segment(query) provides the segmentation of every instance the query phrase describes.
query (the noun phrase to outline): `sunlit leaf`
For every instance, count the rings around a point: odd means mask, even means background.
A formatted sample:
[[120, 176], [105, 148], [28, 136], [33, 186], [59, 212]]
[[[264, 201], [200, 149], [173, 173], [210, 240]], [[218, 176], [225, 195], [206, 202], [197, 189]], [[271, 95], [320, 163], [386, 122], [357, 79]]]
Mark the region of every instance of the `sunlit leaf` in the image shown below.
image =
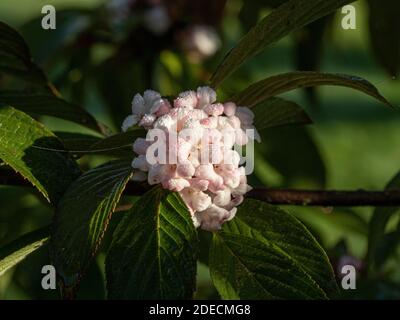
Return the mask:
[[30, 93], [14, 91], [2, 91], [0, 94], [0, 106], [5, 105], [11, 105], [20, 110], [33, 116], [44, 115], [55, 117], [74, 122], [99, 132], [103, 132], [102, 126], [97, 122], [93, 116], [79, 106], [75, 105], [53, 95], [44, 93]]
[[31, 232], [26, 234], [4, 246], [0, 248], [0, 277], [9, 269], [15, 266], [24, 259], [30, 254], [44, 245], [48, 241], [49, 228], [45, 227]]
[[58, 138], [41, 124], [26, 114], [11, 107], [0, 107], [0, 159], [1, 159], [33, 184], [51, 203], [56, 204], [71, 182], [75, 180], [80, 174], [80, 170], [77, 164], [69, 156]]

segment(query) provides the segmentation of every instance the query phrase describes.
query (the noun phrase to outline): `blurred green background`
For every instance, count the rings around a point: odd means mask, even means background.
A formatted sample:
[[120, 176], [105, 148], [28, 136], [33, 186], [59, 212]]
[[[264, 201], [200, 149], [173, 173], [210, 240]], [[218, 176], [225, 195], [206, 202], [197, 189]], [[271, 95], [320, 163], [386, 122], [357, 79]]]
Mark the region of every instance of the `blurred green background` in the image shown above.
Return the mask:
[[[173, 95], [206, 82], [224, 55], [257, 20], [269, 13], [270, 7], [262, 5], [257, 8], [244, 8], [242, 4], [253, 1], [228, 0], [223, 11], [223, 1], [136, 1], [64, 0], [53, 1], [31, 0], [0, 0], [0, 19], [20, 31], [30, 46], [34, 57], [66, 99], [83, 106], [113, 130], [119, 131], [120, 122], [130, 111], [130, 101], [135, 93], [151, 88], [159, 91], [164, 95]], [[383, 189], [387, 182], [400, 170], [400, 114], [367, 96], [352, 90], [336, 87], [320, 87], [313, 91], [298, 90], [284, 95], [289, 99], [297, 102], [307, 110], [314, 122], [312, 126], [271, 129], [263, 133], [263, 144], [257, 147], [254, 173], [251, 184], [279, 187], [346, 189]], [[226, 97], [260, 79], [279, 73], [307, 69], [356, 75], [369, 80], [396, 106], [400, 106], [400, 82], [382, 67], [372, 49], [369, 33], [369, 10], [367, 1], [356, 1], [357, 30], [345, 30], [340, 26], [343, 15], [339, 12], [321, 22], [284, 38], [247, 63], [225, 82], [219, 93], [222, 97]], [[367, 224], [373, 208], [302, 208], [287, 208], [305, 223], [319, 240], [328, 253], [335, 267], [345, 258], [353, 259], [361, 265], [366, 251], [368, 229]], [[51, 222], [52, 216], [51, 209], [27, 189], [0, 186], [0, 246], [20, 235]], [[57, 292], [41, 290], [41, 266], [49, 263], [47, 250], [42, 248], [0, 279], [0, 299], [32, 299], [57, 298]], [[350, 298], [400, 298], [400, 258], [398, 247], [377, 273], [360, 279], [358, 290], [345, 294]], [[80, 298], [104, 298], [103, 252], [82, 284]], [[41, 7], [50, 3], [57, 9], [57, 30], [40, 29]], [[210, 284], [207, 267], [200, 263], [198, 298], [216, 298], [217, 294]], [[52, 130], [89, 133], [85, 129], [67, 122], [44, 117], [42, 121]], [[103, 160], [94, 157], [80, 160], [85, 165], [90, 166]], [[389, 230], [395, 229], [399, 218], [395, 216], [388, 226]], [[117, 220], [120, 213], [116, 213], [113, 220]]]

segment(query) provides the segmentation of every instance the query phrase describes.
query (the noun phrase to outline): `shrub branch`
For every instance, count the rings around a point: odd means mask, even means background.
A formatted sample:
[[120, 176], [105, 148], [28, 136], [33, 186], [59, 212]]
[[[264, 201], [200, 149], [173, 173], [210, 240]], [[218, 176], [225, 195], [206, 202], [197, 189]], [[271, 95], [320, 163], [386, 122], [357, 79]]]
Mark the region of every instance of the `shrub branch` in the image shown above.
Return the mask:
[[[363, 206], [385, 207], [396, 206], [400, 206], [400, 190], [375, 191], [357, 190], [346, 191], [328, 190], [317, 190], [289, 189], [256, 187], [245, 195], [247, 197], [263, 201], [276, 205], [293, 205], [316, 206], [346, 206], [350, 207]], [[29, 182], [16, 173], [10, 170], [0, 170], [0, 185], [25, 186], [32, 186]], [[130, 195], [142, 195], [152, 187], [144, 183], [131, 182], [126, 186], [125, 194]]]

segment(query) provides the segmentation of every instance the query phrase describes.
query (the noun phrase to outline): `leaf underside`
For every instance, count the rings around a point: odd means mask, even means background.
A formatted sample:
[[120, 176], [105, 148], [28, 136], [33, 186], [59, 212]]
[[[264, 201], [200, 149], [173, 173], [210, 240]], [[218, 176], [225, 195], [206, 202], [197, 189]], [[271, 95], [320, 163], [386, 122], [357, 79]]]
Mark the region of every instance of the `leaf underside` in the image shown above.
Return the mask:
[[0, 277], [8, 270], [16, 265], [24, 259], [30, 254], [38, 249], [44, 245], [48, 241], [49, 228], [45, 227], [34, 231], [24, 235], [8, 244], [0, 248]]
[[293, 72], [285, 73], [270, 77], [255, 83], [251, 85], [236, 95], [231, 99], [240, 105], [251, 107], [260, 103], [274, 96], [296, 89], [323, 85], [327, 85], [348, 87], [357, 90], [366, 94], [391, 107], [393, 106], [379, 93], [376, 87], [366, 80], [362, 78], [354, 76], [342, 74], [337, 74], [323, 73], [311, 71], [299, 71]]

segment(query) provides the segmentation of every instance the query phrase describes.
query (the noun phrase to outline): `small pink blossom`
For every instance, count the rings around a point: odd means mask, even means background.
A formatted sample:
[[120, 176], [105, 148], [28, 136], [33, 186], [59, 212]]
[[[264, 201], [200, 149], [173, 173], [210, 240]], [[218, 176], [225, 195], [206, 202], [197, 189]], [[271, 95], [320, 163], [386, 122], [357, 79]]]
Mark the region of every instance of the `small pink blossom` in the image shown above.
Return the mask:
[[220, 103], [216, 103], [218, 104], [210, 104], [205, 106], [203, 110], [209, 115], [212, 116], [218, 116], [222, 115], [224, 111], [224, 106]]
[[216, 93], [212, 88], [208, 87], [204, 86], [206, 87], [199, 87], [197, 90], [197, 95], [198, 101], [197, 108], [203, 109], [205, 107], [215, 102], [216, 100]]
[[133, 150], [136, 154], [141, 155], [145, 155], [148, 148], [151, 144], [151, 142], [143, 138], [137, 138], [134, 143], [133, 146]]
[[132, 101], [132, 115], [127, 118], [124, 122], [122, 126], [122, 131], [127, 131], [131, 127], [137, 124], [146, 128], [150, 128], [153, 123], [157, 117], [156, 113], [160, 111], [167, 113], [169, 108], [168, 109], [169, 102], [162, 98], [160, 94], [152, 90], [146, 90], [143, 95], [137, 94], [134, 97]]
[[224, 104], [224, 112], [226, 116], [230, 117], [235, 115], [236, 109], [236, 104], [232, 102], [228, 102]]
[[[145, 91], [143, 95], [136, 94], [132, 102], [132, 114], [126, 118], [122, 126], [124, 131], [135, 125], [145, 128], [150, 136], [157, 130], [164, 132], [164, 136], [153, 141], [142, 138], [137, 138], [133, 145], [133, 150], [137, 156], [133, 159], [132, 166], [135, 170], [132, 179], [136, 181], [147, 181], [150, 185], [161, 184], [163, 188], [179, 193], [189, 209], [195, 226], [210, 231], [219, 230], [224, 222], [231, 220], [235, 216], [238, 206], [242, 203], [245, 194], [252, 188], [247, 184], [247, 179], [244, 167], [239, 166], [241, 159], [239, 153], [234, 149], [234, 145], [246, 145], [251, 138], [260, 138], [253, 125], [254, 115], [251, 110], [245, 107], [237, 107], [235, 103], [229, 102], [222, 104], [217, 102], [216, 92], [211, 87], [200, 87], [195, 91], [184, 91], [173, 101], [173, 106], [157, 92], [150, 90]], [[163, 159], [160, 154], [156, 152], [154, 162], [149, 160], [149, 154], [154, 151], [155, 143], [161, 142], [165, 144], [167, 158]], [[254, 137], [247, 134], [246, 129], [255, 129]]]
[[198, 100], [197, 95], [195, 91], [186, 91], [179, 94], [179, 96], [174, 101], [174, 107], [176, 108], [180, 108], [184, 107], [189, 108], [194, 108], [197, 106]]

